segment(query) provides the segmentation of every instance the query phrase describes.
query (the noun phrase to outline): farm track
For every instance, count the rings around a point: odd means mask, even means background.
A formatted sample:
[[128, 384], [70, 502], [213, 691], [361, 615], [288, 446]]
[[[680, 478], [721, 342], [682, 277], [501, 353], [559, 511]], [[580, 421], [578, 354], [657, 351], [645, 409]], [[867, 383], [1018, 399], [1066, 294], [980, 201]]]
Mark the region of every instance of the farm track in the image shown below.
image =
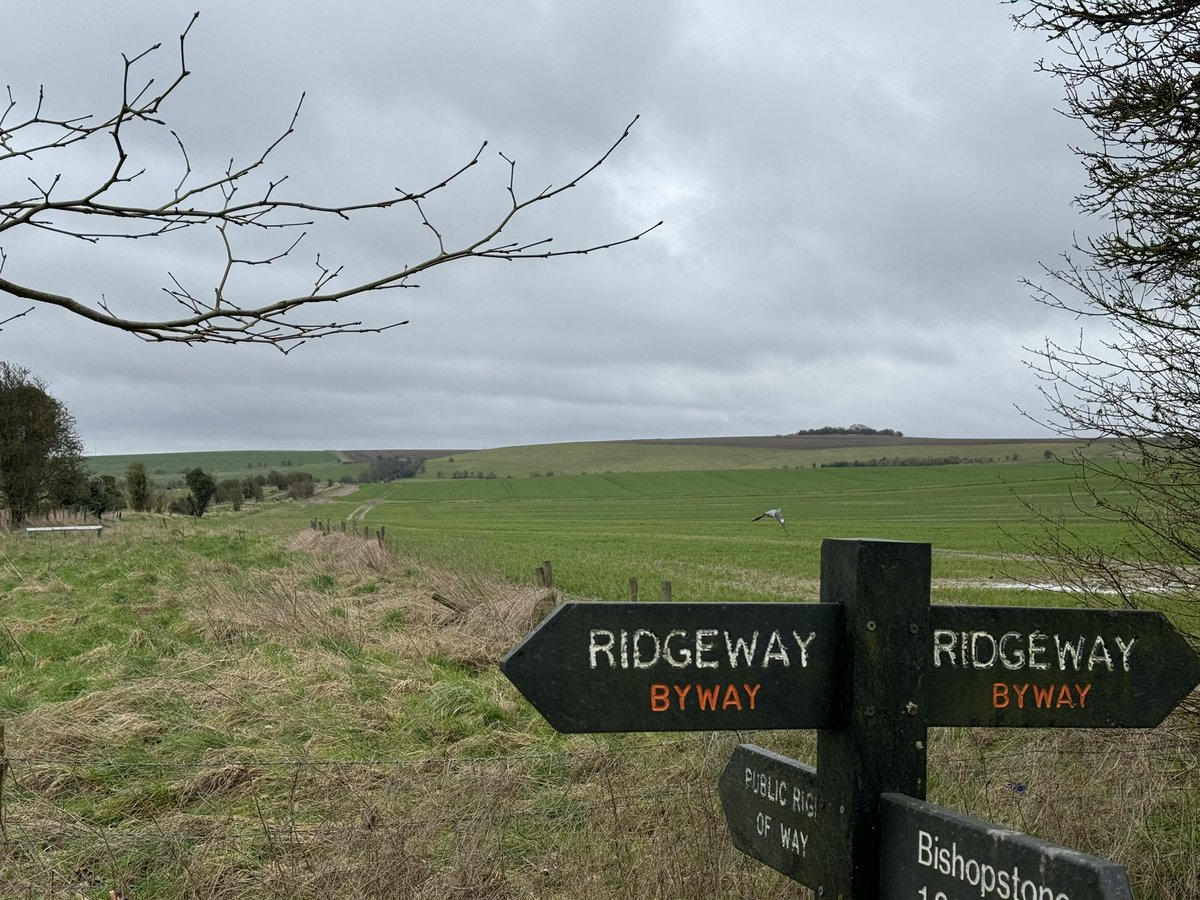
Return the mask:
[[379, 505], [386, 502], [389, 498], [380, 497], [371, 499], [361, 504], [349, 513], [346, 518], [347, 521], [364, 521], [367, 514], [370, 510]]

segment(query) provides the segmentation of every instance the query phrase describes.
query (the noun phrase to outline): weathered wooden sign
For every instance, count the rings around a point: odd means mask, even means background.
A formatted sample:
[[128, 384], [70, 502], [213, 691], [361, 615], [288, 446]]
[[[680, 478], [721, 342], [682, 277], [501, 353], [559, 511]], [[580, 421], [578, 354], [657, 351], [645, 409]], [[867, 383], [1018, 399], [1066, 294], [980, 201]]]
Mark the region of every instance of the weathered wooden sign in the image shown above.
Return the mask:
[[557, 730], [564, 732], [819, 729], [816, 768], [751, 745], [738, 746], [720, 778], [719, 791], [732, 841], [740, 850], [812, 888], [822, 897], [927, 900], [1127, 900], [1132, 896], [1122, 867], [925, 803], [927, 727], [931, 726], [1154, 727], [1200, 682], [1200, 657], [1159, 612], [930, 605], [930, 545], [848, 539], [821, 544], [821, 603], [568, 603], [559, 607], [500, 661], [503, 672]]
[[733, 844], [740, 851], [799, 882], [815, 887], [819, 880], [818, 864], [825, 855], [821, 850], [817, 819], [819, 805], [816, 768], [753, 745], [743, 744], [736, 748], [719, 780], [718, 791]]
[[817, 604], [745, 603], [683, 603], [571, 602], [561, 605], [501, 660], [500, 669], [559, 732], [663, 731], [820, 728], [835, 724], [837, 712], [829, 703], [842, 610]]
[[1160, 612], [1151, 611], [1005, 607], [935, 606], [930, 609], [932, 656], [924, 684], [927, 725], [1030, 727], [1155, 727], [1200, 681], [1200, 658]]
[[1009, 900], [1132, 900], [1132, 893], [1124, 867], [916, 799], [896, 794], [883, 794], [881, 809], [882, 838], [879, 900], [956, 900], [967, 897]]

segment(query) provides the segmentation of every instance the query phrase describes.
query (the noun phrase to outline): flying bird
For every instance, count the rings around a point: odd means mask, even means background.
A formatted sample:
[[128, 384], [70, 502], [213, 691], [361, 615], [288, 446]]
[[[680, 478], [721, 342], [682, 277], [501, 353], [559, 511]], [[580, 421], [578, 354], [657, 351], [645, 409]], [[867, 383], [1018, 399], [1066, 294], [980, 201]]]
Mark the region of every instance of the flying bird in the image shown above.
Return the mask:
[[786, 532], [787, 528], [783, 514], [781, 509], [777, 508], [772, 508], [750, 521], [755, 522], [768, 517], [776, 519]]

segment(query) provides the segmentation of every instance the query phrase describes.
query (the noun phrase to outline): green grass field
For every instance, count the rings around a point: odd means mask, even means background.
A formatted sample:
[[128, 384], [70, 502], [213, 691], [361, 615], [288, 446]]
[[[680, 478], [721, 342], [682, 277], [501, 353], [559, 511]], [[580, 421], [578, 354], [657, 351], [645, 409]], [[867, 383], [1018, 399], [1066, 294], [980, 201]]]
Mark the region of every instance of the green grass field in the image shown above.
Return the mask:
[[336, 480], [347, 474], [356, 476], [366, 468], [366, 464], [342, 462], [335, 451], [312, 451], [264, 450], [260, 451], [215, 451], [94, 456], [86, 460], [87, 467], [94, 475], [110, 475], [122, 479], [131, 463], [141, 462], [152, 480], [161, 485], [182, 481], [185, 473], [196, 467], [202, 468], [218, 481], [264, 474], [273, 469], [286, 473], [293, 470], [307, 471], [319, 480]]
[[1001, 462], [1042, 460], [1048, 454], [1062, 457], [1081, 445], [1076, 442], [1058, 440], [1036, 441], [979, 442], [948, 440], [931, 443], [904, 443], [902, 439], [879, 444], [826, 446], [832, 440], [815, 438], [792, 447], [771, 446], [769, 438], [760, 446], [726, 446], [686, 443], [616, 441], [549, 444], [486, 449], [430, 460], [426, 467], [427, 477], [450, 477], [454, 472], [493, 473], [496, 477], [546, 475], [714, 470], [809, 468], [835, 463], [880, 459], [903, 460], [955, 456], [965, 459]]
[[[590, 898], [803, 898], [795, 884], [732, 849], [713, 787], [735, 744], [748, 740], [811, 763], [813, 732], [563, 735], [553, 732], [499, 673], [495, 662], [538, 620], [546, 593], [532, 583], [534, 568], [549, 559], [565, 595], [623, 600], [634, 575], [647, 599], [670, 579], [676, 600], [816, 599], [821, 540], [856, 536], [927, 542], [933, 546], [934, 602], [1073, 603], [1071, 595], [1016, 589], [1010, 581], [1037, 575], [1021, 551], [1037, 527], [1031, 507], [1056, 513], [1100, 547], [1120, 544], [1124, 526], [1088, 518], [1073, 505], [1074, 470], [1060, 462], [1024, 458], [988, 464], [927, 467], [675, 469], [597, 474], [483, 479], [422, 478], [213, 511], [202, 519], [126, 514], [101, 536], [0, 534], [0, 882], [15, 897], [247, 900], [262, 898]], [[935, 802], [1128, 865], [1138, 900], [1200, 900], [1200, 798], [1193, 714], [1149, 732], [934, 728], [929, 734], [929, 795]], [[234, 467], [292, 462], [311, 471], [302, 453], [229, 456]], [[783, 507], [790, 527], [752, 519], [773, 505]], [[386, 542], [340, 531], [343, 526], [386, 530]], [[333, 534], [310, 529], [313, 520], [331, 523]], [[204, 464], [185, 454], [168, 465]], [[707, 459], [707, 447], [677, 461]]]
[[[826, 446], [830, 438], [813, 438], [809, 447], [800, 441], [796, 447], [754, 446], [723, 446], [626, 441], [603, 441], [517, 446], [463, 452], [428, 460], [423, 478], [447, 478], [463, 472], [522, 478], [545, 475], [755, 469], [809, 468], [840, 462], [863, 461], [885, 457], [896, 461], [950, 456], [995, 462], [1038, 461], [1050, 455], [1065, 457], [1083, 445], [1065, 440], [1023, 440], [980, 442], [949, 440], [920, 443], [891, 442], [877, 445]], [[356, 476], [367, 468], [367, 463], [342, 461], [336, 451], [249, 450], [93, 456], [86, 461], [93, 474], [122, 477], [130, 463], [141, 461], [152, 478], [177, 481], [186, 471], [199, 466], [220, 480], [294, 466], [310, 472], [319, 480], [337, 480], [347, 474]], [[1087, 452], [1106, 452], [1103, 444]]]
[[[901, 468], [765, 469], [454, 480], [411, 480], [362, 487], [353, 494], [323, 504], [313, 515], [334, 521], [351, 518], [383, 528], [402, 549], [442, 564], [468, 564], [523, 582], [544, 559], [553, 562], [558, 586], [569, 593], [604, 599], [624, 599], [630, 576], [655, 589], [661, 580], [671, 581], [677, 599], [712, 600], [815, 598], [820, 541], [832, 537], [861, 537], [926, 542], [934, 547], [934, 575], [938, 599], [978, 598], [989, 592], [1002, 602], [1014, 599], [1013, 590], [987, 590], [988, 582], [1006, 582], [1030, 574], [1018, 555], [1035, 529], [1026, 501], [1047, 509], [1069, 509], [1073, 470], [1062, 463], [1052, 462]], [[1072, 512], [1076, 526], [1103, 543], [1120, 539], [1120, 530]], [[786, 531], [772, 520], [750, 521], [771, 507], [782, 507], [789, 524]], [[289, 506], [282, 514], [299, 517], [305, 511]]]

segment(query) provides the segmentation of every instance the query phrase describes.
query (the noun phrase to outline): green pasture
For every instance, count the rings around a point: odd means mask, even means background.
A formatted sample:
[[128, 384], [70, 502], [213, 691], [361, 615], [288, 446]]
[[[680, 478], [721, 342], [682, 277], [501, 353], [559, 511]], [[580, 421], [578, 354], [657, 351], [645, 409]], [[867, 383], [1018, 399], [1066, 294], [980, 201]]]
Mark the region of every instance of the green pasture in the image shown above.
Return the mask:
[[[1006, 586], [1033, 571], [1021, 552], [1042, 508], [1100, 547], [1119, 544], [1125, 526], [1091, 519], [1077, 509], [1075, 471], [1063, 462], [1010, 460], [1003, 463], [922, 467], [717, 469], [478, 479], [424, 478], [321, 492], [314, 499], [218, 506], [202, 518], [128, 513], [94, 535], [0, 533], [0, 722], [5, 728], [7, 778], [0, 880], [13, 896], [82, 896], [81, 873], [88, 873], [87, 896], [188, 897], [330, 896], [694, 897], [704, 893], [783, 897], [798, 889], [733, 849], [712, 788], [735, 742], [749, 739], [801, 760], [814, 758], [813, 734], [561, 735], [553, 732], [497, 670], [496, 662], [542, 612], [543, 592], [530, 586], [535, 566], [551, 559], [559, 588], [569, 597], [624, 598], [633, 575], [649, 599], [670, 579], [676, 599], [816, 599], [820, 541], [832, 537], [871, 537], [932, 543], [935, 602], [1053, 604], [1074, 602], [1066, 595]], [[1138, 896], [1196, 900], [1195, 748], [1170, 726], [1144, 733], [939, 729], [930, 732], [930, 799], [1128, 865]], [[312, 520], [385, 531], [392, 553], [370, 541], [312, 533]], [[309, 467], [302, 453], [240, 459], [250, 472], [255, 461]], [[753, 518], [774, 505], [784, 508], [789, 528]], [[432, 593], [457, 600], [467, 612], [451, 616]]]
[[[989, 442], [949, 439], [932, 443], [884, 443], [877, 445], [825, 448], [816, 443], [810, 448], [749, 447], [626, 441], [583, 442], [516, 446], [470, 451], [428, 460], [421, 479], [456, 480], [455, 475], [532, 478], [564, 475], [807, 468], [884, 459], [895, 463], [955, 457], [971, 463], [1013, 463], [1068, 457], [1073, 451], [1108, 452], [1108, 445], [1097, 444], [1090, 450], [1078, 442], [1062, 440], [1020, 440]], [[335, 450], [236, 450], [92, 456], [86, 461], [93, 474], [123, 477], [130, 463], [142, 461], [150, 477], [162, 484], [180, 480], [186, 472], [199, 466], [219, 480], [300, 468], [320, 480], [338, 480], [345, 475], [357, 476], [368, 468], [366, 463], [345, 462]]]
[[[471, 451], [426, 462], [426, 477], [450, 477], [457, 473], [520, 477], [611, 473], [818, 467], [835, 463], [887, 459], [894, 462], [952, 456], [971, 461], [1004, 462], [1044, 460], [1048, 454], [1063, 459], [1075, 449], [1086, 449], [1079, 442], [1060, 440], [1016, 440], [1001, 442], [975, 442], [949, 439], [935, 443], [883, 443], [863, 446], [823, 447], [814, 439], [811, 448], [754, 447], [611, 441], [529, 445]], [[1093, 452], [1107, 452], [1107, 446], [1097, 444]]]
[[284, 472], [302, 470], [310, 473], [318, 480], [337, 480], [347, 473], [356, 476], [367, 468], [366, 464], [343, 462], [334, 450], [254, 450], [250, 451], [209, 451], [97, 456], [86, 459], [88, 469], [95, 475], [109, 475], [122, 478], [131, 463], [142, 462], [150, 478], [160, 485], [182, 481], [184, 474], [198, 466], [219, 481], [268, 473], [272, 469]]
[[[1006, 583], [1034, 576], [1021, 551], [1038, 526], [1028, 503], [1047, 512], [1067, 511], [1075, 530], [1107, 546], [1121, 540], [1122, 526], [1086, 518], [1073, 503], [1074, 469], [1053, 460], [1033, 463], [897, 468], [778, 469], [604, 474], [531, 478], [411, 480], [362, 487], [352, 494], [314, 506], [286, 508], [279, 513], [332, 521], [351, 519], [379, 527], [404, 550], [441, 564], [466, 565], [527, 583], [543, 560], [552, 561], [558, 586], [569, 594], [606, 599], [627, 598], [629, 577], [637, 577], [644, 596], [657, 594], [659, 582], [670, 580], [676, 600], [816, 599], [820, 542], [826, 538], [862, 537], [929, 542], [934, 548], [935, 599], [982, 602], [1064, 602], [1060, 595], [1003, 588]], [[772, 520], [750, 521], [771, 507], [782, 507], [788, 522], [786, 531]]]

